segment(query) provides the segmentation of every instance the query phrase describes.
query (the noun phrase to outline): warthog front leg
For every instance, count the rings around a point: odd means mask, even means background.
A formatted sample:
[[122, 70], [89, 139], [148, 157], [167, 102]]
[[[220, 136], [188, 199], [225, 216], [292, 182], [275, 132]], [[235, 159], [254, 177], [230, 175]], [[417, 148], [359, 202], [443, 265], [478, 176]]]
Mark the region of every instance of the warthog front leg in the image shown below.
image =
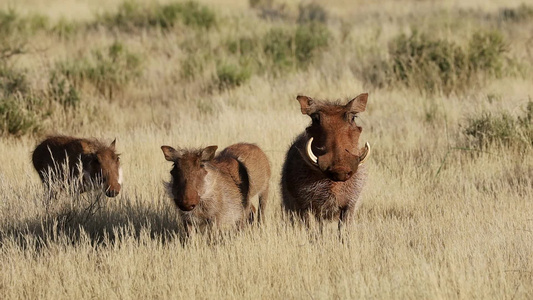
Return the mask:
[[268, 186], [262, 193], [260, 193], [258, 197], [259, 201], [258, 218], [258, 222], [260, 223], [264, 222], [265, 216], [265, 211], [268, 200], [269, 192]]
[[250, 208], [249, 209], [247, 218], [249, 223], [252, 224], [254, 223], [255, 217], [257, 213], [257, 211], [254, 205], [250, 204]]

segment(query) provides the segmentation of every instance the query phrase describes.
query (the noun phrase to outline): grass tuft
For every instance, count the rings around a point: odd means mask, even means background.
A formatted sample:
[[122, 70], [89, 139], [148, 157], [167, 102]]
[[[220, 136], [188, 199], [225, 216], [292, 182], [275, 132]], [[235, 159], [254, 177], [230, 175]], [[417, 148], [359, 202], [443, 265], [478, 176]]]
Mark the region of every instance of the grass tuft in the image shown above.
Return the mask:
[[179, 2], [164, 4], [155, 4], [150, 6], [144, 5], [134, 1], [125, 1], [119, 7], [118, 11], [113, 14], [108, 13], [101, 16], [97, 23], [111, 29], [115, 28], [128, 31], [143, 28], [153, 28], [170, 29], [180, 22], [189, 27], [204, 29], [209, 29], [215, 26], [216, 22], [215, 13], [207, 7], [191, 1], [183, 3]]
[[73, 86], [77, 89], [82, 89], [87, 82], [94, 87], [100, 94], [111, 99], [116, 92], [120, 92], [129, 82], [141, 75], [141, 60], [139, 55], [130, 51], [121, 42], [115, 42], [106, 49], [97, 49], [91, 52], [91, 54], [80, 59], [73, 59], [58, 63], [56, 72], [64, 76], [69, 82]]
[[34, 95], [31, 89], [24, 73], [8, 66], [5, 62], [0, 67], [0, 136], [19, 136], [36, 132], [41, 128], [43, 118], [46, 113], [44, 108], [43, 101]]
[[219, 88], [222, 89], [231, 88], [239, 86], [250, 79], [251, 75], [251, 70], [245, 66], [238, 65], [232, 64], [222, 63], [217, 66], [217, 77], [219, 84]]
[[299, 8], [298, 23], [306, 23], [313, 22], [326, 23], [328, 18], [327, 11], [320, 4], [312, 2], [313, 3], [305, 4], [301, 3], [298, 8]]
[[500, 19], [507, 22], [524, 22], [528, 21], [533, 20], [533, 7], [530, 6], [523, 3], [524, 4], [522, 4], [516, 8], [504, 8], [500, 9], [499, 14]]
[[468, 118], [467, 125], [464, 129], [464, 134], [470, 137], [475, 145], [481, 149], [496, 144], [507, 146], [533, 146], [533, 101], [530, 100], [526, 106], [524, 114], [513, 118], [509, 113], [504, 112], [496, 115], [489, 113], [482, 113], [480, 116]]
[[426, 34], [416, 31], [409, 35], [401, 34], [392, 40], [389, 45], [389, 59], [370, 59], [362, 69], [363, 76], [366, 82], [370, 83], [377, 87], [399, 83], [409, 87], [417, 89], [430, 94], [441, 93], [448, 95], [452, 93], [464, 93], [474, 85], [483, 85], [486, 79], [501, 77], [505, 71], [505, 56], [508, 52], [508, 48], [501, 33], [497, 31], [477, 32], [473, 34], [468, 43], [468, 47], [461, 47], [457, 43], [443, 39], [433, 38]]

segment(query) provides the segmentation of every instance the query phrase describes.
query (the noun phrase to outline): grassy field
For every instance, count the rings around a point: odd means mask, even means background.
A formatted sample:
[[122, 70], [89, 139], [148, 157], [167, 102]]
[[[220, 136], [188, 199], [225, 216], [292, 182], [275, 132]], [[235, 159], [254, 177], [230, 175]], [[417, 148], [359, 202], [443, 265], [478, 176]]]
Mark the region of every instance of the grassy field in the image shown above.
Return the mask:
[[[306, 299], [413, 298], [436, 299], [533, 299], [533, 6], [517, 1], [330, 1], [204, 0], [197, 2], [152, 1], [25, 0], [0, 2], [0, 299], [186, 299]], [[355, 222], [339, 238], [333, 222], [324, 232], [292, 225], [282, 213], [279, 186], [281, 166], [290, 142], [309, 124], [309, 117], [301, 115], [296, 95], [343, 101], [364, 92], [370, 93], [367, 109], [359, 118], [363, 131], [360, 143], [371, 142], [373, 152], [368, 161], [369, 178]], [[265, 226], [213, 235], [195, 234], [183, 245], [179, 218], [171, 199], [166, 195], [163, 182], [169, 179], [170, 163], [165, 160], [159, 146], [192, 147], [219, 145], [219, 149], [240, 141], [257, 143], [269, 156], [273, 173]], [[42, 186], [30, 160], [32, 150], [45, 135], [55, 133], [117, 141], [126, 182], [117, 198], [106, 198], [96, 192], [75, 196], [64, 195], [47, 206]], [[88, 210], [90, 203], [98, 203], [97, 209]]]

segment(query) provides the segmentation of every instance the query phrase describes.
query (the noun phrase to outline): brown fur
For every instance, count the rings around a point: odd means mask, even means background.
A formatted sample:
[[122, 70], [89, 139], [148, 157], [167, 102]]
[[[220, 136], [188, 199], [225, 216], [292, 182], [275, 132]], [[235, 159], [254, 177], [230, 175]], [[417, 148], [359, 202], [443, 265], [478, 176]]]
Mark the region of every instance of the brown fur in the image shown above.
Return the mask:
[[[66, 180], [71, 183], [74, 180], [78, 180], [81, 188], [80, 192], [82, 192], [89, 186], [90, 182], [94, 182], [101, 183], [105, 192], [108, 197], [115, 197], [120, 192], [121, 186], [121, 172], [119, 158], [115, 151], [115, 140], [108, 146], [96, 140], [87, 139], [64, 136], [50, 136], [38, 145], [33, 152], [32, 161], [35, 168], [44, 184], [48, 185], [49, 181]], [[47, 176], [53, 176], [48, 179]]]
[[268, 190], [270, 174], [270, 166], [267, 158], [263, 151], [255, 145], [242, 143], [229, 146], [215, 157], [216, 146], [212, 146], [198, 150], [177, 150], [169, 146], [161, 146], [167, 160], [174, 162], [174, 166], [171, 172], [171, 181], [168, 185], [169, 193], [178, 207], [187, 232], [190, 230], [190, 225], [202, 225], [212, 224], [219, 227], [243, 224], [253, 213], [255, 209], [249, 200], [257, 194], [259, 198], [259, 216], [263, 215], [268, 195]]
[[[305, 132], [299, 135], [289, 149], [283, 166], [281, 184], [282, 189], [283, 205], [288, 212], [296, 214], [306, 220], [308, 213], [312, 213], [318, 221], [327, 220], [339, 220], [339, 228], [342, 223], [349, 222], [353, 217], [356, 205], [366, 178], [366, 171], [363, 164], [359, 165], [363, 149], [359, 149], [358, 143], [362, 128], [356, 125], [354, 117], [366, 109], [367, 94], [361, 94], [345, 105], [341, 105], [328, 102], [317, 101], [305, 96], [298, 96], [297, 99], [300, 103], [302, 113], [311, 116], [312, 122]], [[311, 137], [314, 138], [312, 145], [312, 151], [318, 158], [318, 164], [313, 164], [306, 154], [306, 145]]]

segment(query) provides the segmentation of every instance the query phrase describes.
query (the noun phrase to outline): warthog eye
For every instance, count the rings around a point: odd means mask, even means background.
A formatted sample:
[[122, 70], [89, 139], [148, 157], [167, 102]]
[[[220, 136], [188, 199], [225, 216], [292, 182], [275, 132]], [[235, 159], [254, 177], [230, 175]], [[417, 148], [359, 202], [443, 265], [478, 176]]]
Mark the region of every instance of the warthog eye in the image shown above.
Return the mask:
[[205, 167], [205, 163], [200, 163], [200, 167], [203, 168]]
[[315, 113], [311, 115], [312, 121], [315, 124], [319, 124], [320, 122], [320, 115], [317, 113]]
[[352, 114], [350, 117], [350, 121], [355, 124], [356, 120], [358, 117], [356, 114]]

